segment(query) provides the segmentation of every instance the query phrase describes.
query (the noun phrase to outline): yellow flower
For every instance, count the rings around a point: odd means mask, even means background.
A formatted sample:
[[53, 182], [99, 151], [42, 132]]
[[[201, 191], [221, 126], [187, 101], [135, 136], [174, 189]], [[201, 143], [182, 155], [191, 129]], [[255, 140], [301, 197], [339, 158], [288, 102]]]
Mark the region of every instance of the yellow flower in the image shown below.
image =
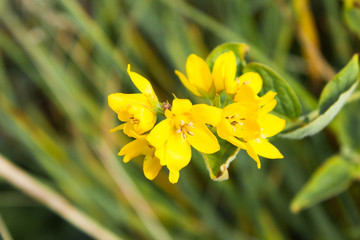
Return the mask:
[[193, 105], [188, 99], [174, 99], [171, 110], [165, 110], [166, 119], [162, 121], [153, 128], [147, 138], [150, 144], [156, 148], [155, 154], [160, 160], [161, 165], [166, 165], [170, 172], [169, 175], [169, 181], [172, 183], [176, 183], [179, 178], [179, 171], [189, 163], [191, 158], [191, 146], [203, 153], [210, 154], [219, 150], [220, 148], [217, 138], [213, 134], [206, 125], [206, 123], [214, 126], [219, 123], [221, 116], [221, 109], [204, 104]]
[[272, 98], [277, 94], [270, 91], [262, 97], [256, 97], [254, 101], [250, 101], [253, 97], [250, 93], [248, 98], [244, 98], [241, 102], [237, 102], [226, 106], [223, 110], [222, 118], [217, 128], [217, 133], [219, 137], [224, 139], [236, 146], [247, 151], [250, 157], [254, 159], [257, 163], [259, 169], [261, 166], [258, 155], [268, 158], [283, 158], [282, 154], [265, 138], [273, 136], [281, 131], [284, 127], [286, 122], [278, 117], [269, 113], [276, 105], [276, 100]]
[[140, 75], [130, 70], [130, 65], [128, 65], [128, 73], [135, 86], [140, 90], [141, 94], [130, 94], [118, 93], [112, 94], [108, 96], [108, 103], [112, 110], [118, 114], [119, 121], [126, 122], [110, 131], [116, 131], [122, 129], [127, 136], [133, 137], [137, 137], [142, 134], [152, 129], [156, 122], [156, 118], [155, 109], [159, 105], [157, 97], [149, 81]]
[[258, 111], [259, 107], [256, 102], [245, 102], [243, 103], [233, 103], [225, 107], [222, 112], [222, 118], [220, 122], [217, 126], [217, 133], [219, 137], [224, 139], [228, 141], [239, 148], [246, 149], [245, 143], [249, 142], [248, 141], [259, 137], [260, 135], [261, 128], [258, 122]]
[[260, 161], [258, 155], [266, 158], [273, 159], [283, 158], [283, 156], [277, 148], [269, 142], [266, 138], [271, 137], [277, 134], [283, 130], [285, 126], [286, 122], [285, 120], [278, 117], [274, 115], [269, 113], [276, 105], [276, 99], [270, 99], [265, 104], [259, 111], [259, 115], [258, 122], [260, 126], [261, 131], [259, 136], [249, 141], [245, 144], [247, 152], [258, 164], [258, 168], [260, 168]]
[[124, 155], [123, 161], [126, 163], [130, 161], [132, 159], [140, 155], [145, 155], [144, 161], [143, 164], [143, 170], [144, 174], [149, 180], [153, 180], [161, 169], [163, 167], [160, 165], [160, 161], [155, 155], [155, 148], [149, 144], [145, 137], [148, 135], [142, 135], [138, 137], [138, 138], [131, 142], [127, 144], [122, 148], [118, 154], [120, 156]]

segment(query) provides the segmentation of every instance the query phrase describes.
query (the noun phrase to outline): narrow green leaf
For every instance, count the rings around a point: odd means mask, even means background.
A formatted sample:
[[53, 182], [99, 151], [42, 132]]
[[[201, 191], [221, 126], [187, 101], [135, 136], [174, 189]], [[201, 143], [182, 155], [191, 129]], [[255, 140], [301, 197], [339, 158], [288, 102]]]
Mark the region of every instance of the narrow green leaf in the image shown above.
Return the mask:
[[263, 81], [263, 87], [259, 95], [263, 95], [269, 91], [277, 92], [276, 98], [277, 104], [274, 110], [275, 112], [293, 119], [297, 118], [301, 112], [301, 108], [300, 103], [296, 95], [292, 89], [286, 81], [279, 75], [274, 71], [268, 67], [264, 65], [257, 63], [251, 63], [246, 65], [243, 72], [257, 72], [262, 77]]
[[319, 168], [315, 172], [311, 178], [303, 188], [296, 196], [291, 205], [291, 210], [294, 212], [298, 212], [303, 209], [310, 207], [320, 202], [330, 198], [342, 192], [348, 188], [352, 181], [356, 178], [356, 174], [359, 170], [359, 166], [347, 160], [340, 156], [337, 155], [330, 158]]
[[212, 69], [215, 62], [218, 57], [222, 54], [226, 52], [232, 51], [235, 54], [237, 63], [237, 70], [238, 76], [242, 71], [243, 67], [246, 63], [244, 58], [246, 54], [249, 50], [249, 46], [243, 43], [229, 42], [230, 43], [225, 43], [218, 46], [212, 50], [206, 59], [206, 61], [210, 69]]
[[218, 138], [220, 146], [221, 146], [220, 151], [217, 152], [213, 154], [202, 154], [203, 157], [208, 170], [210, 174], [211, 179], [215, 181], [220, 181], [227, 180], [229, 176], [228, 173], [228, 168], [230, 163], [236, 158], [237, 154], [239, 151], [239, 149], [230, 143], [222, 139]]
[[326, 85], [321, 95], [316, 117], [312, 118], [310, 122], [291, 131], [281, 135], [282, 137], [295, 139], [299, 139], [316, 134], [328, 125], [338, 113], [347, 101], [353, 92], [356, 88], [358, 84], [359, 67], [358, 62], [358, 55], [355, 55], [345, 68], [344, 68], [337, 74], [333, 80]]

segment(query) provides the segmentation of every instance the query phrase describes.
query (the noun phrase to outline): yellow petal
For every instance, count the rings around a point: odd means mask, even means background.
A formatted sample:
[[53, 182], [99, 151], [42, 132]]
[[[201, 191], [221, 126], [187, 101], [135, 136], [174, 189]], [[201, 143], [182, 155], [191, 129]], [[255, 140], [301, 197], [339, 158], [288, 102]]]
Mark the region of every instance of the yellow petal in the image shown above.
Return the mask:
[[127, 144], [122, 148], [118, 154], [120, 156], [121, 156], [125, 155], [123, 159], [123, 160], [125, 163], [130, 161], [132, 159], [140, 155], [145, 155], [150, 149], [148, 145], [148, 143], [145, 138], [139, 138]]
[[185, 113], [190, 112], [192, 108], [192, 103], [187, 99], [178, 99], [178, 98], [173, 100], [173, 103], [171, 111], [173, 114], [178, 115]]
[[147, 137], [147, 141], [153, 146], [156, 148], [158, 148], [163, 147], [168, 138], [171, 131], [173, 131], [173, 128], [171, 124], [171, 120], [169, 119], [165, 119], [159, 123], [152, 129]]
[[258, 101], [258, 98], [254, 91], [252, 87], [248, 85], [244, 85], [244, 84], [239, 86], [233, 98], [234, 101], [237, 102], [249, 102], [253, 101], [254, 102]]
[[272, 100], [274, 99], [274, 98], [277, 94], [276, 92], [268, 91], [266, 94], [259, 98], [260, 104], [262, 106], [268, 103]]
[[123, 129], [125, 124], [122, 124], [116, 127], [111, 129], [110, 132], [115, 132]]
[[205, 124], [195, 122], [192, 129], [190, 129], [193, 135], [187, 135], [186, 139], [195, 149], [203, 153], [210, 154], [211, 154], [220, 150], [220, 146], [217, 139], [211, 131], [207, 128]]
[[177, 172], [187, 165], [190, 161], [191, 157], [191, 149], [190, 145], [186, 140], [186, 139], [181, 136], [181, 133], [172, 133], [171, 135], [170, 133], [168, 140], [166, 144], [166, 164], [170, 172]]
[[191, 91], [194, 95], [201, 97], [202, 95], [193, 84], [189, 82], [189, 81], [184, 74], [183, 74], [179, 71], [175, 70], [175, 74], [179, 77], [180, 80], [187, 89]]
[[227, 120], [223, 119], [217, 126], [216, 131], [217, 129], [217, 133], [220, 138], [225, 139], [229, 136], [233, 136], [233, 134], [234, 130], [232, 126]]
[[157, 97], [149, 81], [148, 80], [137, 73], [131, 71], [130, 69], [130, 65], [129, 63], [127, 70], [128, 73], [131, 79], [134, 84], [139, 90], [141, 92], [150, 98], [152, 102], [152, 105], [155, 106], [155, 105], [158, 101]]
[[258, 120], [260, 126], [262, 130], [261, 129], [261, 134], [265, 137], [270, 137], [275, 135], [283, 130], [286, 124], [286, 121], [274, 115], [270, 114], [266, 114], [261, 116], [260, 116]]
[[177, 183], [179, 178], [179, 171], [170, 171], [169, 174], [169, 181], [173, 184]]
[[249, 142], [245, 144], [246, 148], [246, 150], [248, 154], [257, 164], [258, 169], [262, 168], [261, 167], [261, 163], [256, 151], [250, 143], [251, 142]]
[[135, 129], [134, 130], [135, 125], [130, 122], [127, 122], [123, 124], [124, 126], [123, 131], [127, 136], [137, 138], [141, 135], [137, 133]]
[[239, 102], [237, 103], [233, 103], [227, 106], [223, 109], [223, 116], [228, 117], [234, 116], [236, 115], [240, 118], [256, 118], [258, 114], [259, 105], [255, 102]]
[[143, 170], [145, 177], [149, 179], [149, 180], [153, 180], [158, 174], [162, 167], [160, 164], [160, 160], [158, 158], [151, 154], [149, 154], [145, 156], [143, 164]]
[[206, 63], [203, 59], [199, 57], [194, 54], [191, 54], [188, 58], [186, 64], [186, 70], [188, 78], [190, 83], [194, 85], [199, 89], [207, 93], [209, 93], [212, 85], [212, 80], [210, 71]]
[[129, 117], [129, 115], [127, 111], [129, 105], [134, 104], [140, 104], [144, 106], [144, 107], [148, 107], [151, 108], [151, 106], [148, 100], [145, 95], [141, 94], [130, 94], [117, 93], [113, 94], [108, 95], [108, 104], [113, 111], [117, 113], [120, 120], [123, 121], [127, 121]]
[[265, 114], [272, 111], [275, 107], [277, 103], [278, 102], [274, 99], [264, 105], [260, 110], [261, 114]]
[[259, 138], [255, 140], [249, 141], [249, 145], [251, 145], [251, 146], [257, 154], [263, 157], [271, 159], [283, 158], [283, 156], [275, 146], [268, 142], [268, 140], [261, 138]]
[[260, 137], [261, 129], [261, 128], [257, 120], [253, 119], [246, 119], [237, 124], [236, 125], [235, 130], [233, 135], [246, 141], [254, 139]]
[[240, 148], [246, 149], [245, 148], [245, 146], [243, 142], [233, 136], [234, 132], [234, 131], [231, 124], [226, 120], [222, 121], [221, 121], [219, 125], [217, 127], [217, 133], [219, 137], [223, 139]]
[[165, 166], [166, 164], [166, 146], [167, 145], [163, 144], [163, 147], [156, 148], [155, 152], [155, 156], [160, 160], [160, 165]]
[[215, 87], [216, 93], [220, 92], [225, 89], [225, 84], [229, 85], [230, 83], [235, 81], [236, 69], [236, 58], [233, 52], [232, 51], [221, 54], [218, 58], [217, 58], [214, 64], [212, 71], [212, 75]]
[[258, 73], [252, 72], [247, 72], [239, 77], [238, 80], [240, 83], [241, 84], [249, 85], [253, 90], [255, 94], [258, 94], [260, 91], [262, 87], [263, 83], [263, 81], [261, 77]]
[[154, 112], [151, 110], [147, 108], [134, 104], [133, 104], [129, 110], [129, 114], [130, 112], [134, 118], [134, 119], [138, 120], [138, 123], [134, 125], [134, 130], [139, 134], [141, 134], [148, 131], [152, 129], [155, 124], [156, 120], [156, 116]]
[[242, 141], [241, 141], [238, 139], [232, 136], [231, 136], [226, 139], [226, 140], [235, 146], [237, 146], [237, 147], [242, 149], [246, 149], [245, 143]]
[[222, 117], [222, 109], [212, 106], [210, 106], [206, 104], [196, 104], [195, 106], [194, 104], [191, 110], [194, 121], [203, 122], [207, 123], [213, 126], [217, 126], [219, 123]]

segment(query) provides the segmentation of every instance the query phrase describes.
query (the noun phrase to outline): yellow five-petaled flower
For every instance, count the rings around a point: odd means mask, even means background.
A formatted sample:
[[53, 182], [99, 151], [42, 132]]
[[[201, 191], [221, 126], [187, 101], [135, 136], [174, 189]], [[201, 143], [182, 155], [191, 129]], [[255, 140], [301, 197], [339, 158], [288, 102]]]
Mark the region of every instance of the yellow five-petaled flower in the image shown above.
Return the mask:
[[179, 171], [189, 163], [191, 158], [191, 146], [203, 153], [210, 154], [218, 151], [220, 147], [217, 139], [205, 124], [217, 125], [221, 117], [221, 109], [204, 104], [193, 105], [188, 99], [174, 99], [171, 110], [169, 109], [165, 110], [166, 119], [157, 124], [150, 133], [147, 138], [150, 144], [156, 148], [155, 152], [155, 156], [159, 158], [162, 166], [166, 165], [170, 172], [169, 175], [169, 181], [172, 183], [176, 183], [179, 178]]
[[111, 130], [115, 131], [123, 129], [124, 133], [131, 137], [137, 137], [142, 134], [152, 129], [156, 122], [156, 118], [155, 109], [159, 105], [157, 97], [149, 81], [140, 75], [130, 70], [130, 65], [128, 65], [128, 73], [135, 86], [139, 89], [141, 93], [133, 94], [116, 93], [108, 96], [108, 104], [118, 115], [119, 120], [125, 123]]

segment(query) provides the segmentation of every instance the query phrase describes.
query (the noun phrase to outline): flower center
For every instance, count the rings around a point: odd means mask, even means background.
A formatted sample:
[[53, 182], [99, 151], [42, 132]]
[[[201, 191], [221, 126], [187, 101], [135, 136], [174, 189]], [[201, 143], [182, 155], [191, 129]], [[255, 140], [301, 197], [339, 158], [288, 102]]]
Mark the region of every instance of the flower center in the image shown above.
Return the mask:
[[135, 118], [134, 116], [130, 116], [129, 121], [130, 123], [135, 124], [139, 124], [140, 120]]
[[243, 126], [243, 122], [241, 122], [245, 120], [245, 118], [239, 118], [239, 115], [237, 114], [234, 115], [225, 117], [229, 122], [231, 124], [234, 131], [236, 130], [237, 125]]
[[187, 135], [189, 135], [193, 136], [195, 134], [189, 130], [192, 128], [194, 128], [194, 127], [192, 122], [186, 123], [185, 121], [181, 120], [180, 121], [180, 128], [176, 130], [176, 133], [181, 133], [181, 136], [185, 139]]

